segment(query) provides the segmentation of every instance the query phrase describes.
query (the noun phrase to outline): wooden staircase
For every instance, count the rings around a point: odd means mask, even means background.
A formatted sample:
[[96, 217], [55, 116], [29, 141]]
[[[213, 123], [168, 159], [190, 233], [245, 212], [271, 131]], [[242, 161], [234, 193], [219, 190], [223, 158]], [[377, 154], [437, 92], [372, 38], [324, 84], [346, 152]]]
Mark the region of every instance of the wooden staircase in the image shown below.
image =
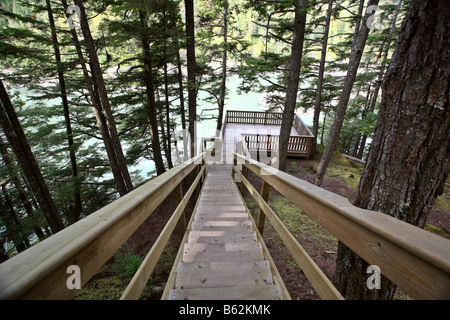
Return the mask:
[[266, 300], [275, 299], [289, 299], [289, 295], [257, 230], [246, 206], [231, 176], [230, 166], [222, 165], [215, 165], [216, 170], [209, 170], [189, 226], [167, 285], [166, 294], [162, 297], [171, 300], [211, 300], [262, 299]]

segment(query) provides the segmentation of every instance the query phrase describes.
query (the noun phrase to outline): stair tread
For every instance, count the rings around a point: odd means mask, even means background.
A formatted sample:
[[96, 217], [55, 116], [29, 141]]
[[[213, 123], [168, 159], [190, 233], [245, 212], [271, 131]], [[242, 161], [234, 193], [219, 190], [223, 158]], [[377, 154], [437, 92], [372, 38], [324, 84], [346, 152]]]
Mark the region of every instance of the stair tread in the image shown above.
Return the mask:
[[215, 231], [214, 231], [191, 231], [188, 236], [188, 243], [215, 243], [219, 244], [226, 243], [249, 242], [257, 242], [257, 237], [255, 232], [248, 231], [240, 232]]
[[259, 284], [269, 285], [273, 283], [273, 278], [270, 270], [263, 270], [259, 271], [255, 268], [254, 270], [250, 269], [239, 273], [233, 273], [221, 271], [219, 272], [205, 272], [205, 271], [194, 273], [184, 273], [182, 272], [178, 274], [175, 284], [175, 289], [202, 288], [212, 287], [217, 288], [241, 286], [249, 286]]
[[213, 272], [217, 272], [236, 273], [245, 272], [249, 270], [264, 271], [270, 271], [270, 265], [268, 260], [262, 260], [260, 261], [244, 261], [240, 262], [228, 261], [222, 261], [200, 262], [180, 262], [178, 266], [177, 273], [190, 273], [205, 272], [209, 273]]
[[196, 211], [200, 213], [203, 212], [203, 213], [208, 212], [246, 212], [245, 207], [242, 205], [228, 205], [224, 206], [211, 205], [207, 205], [200, 203], [197, 207]]
[[214, 219], [203, 221], [194, 220], [191, 226], [191, 231], [233, 231], [248, 230], [252, 230], [252, 225], [248, 218], [242, 218], [244, 219], [228, 220], [222, 220]]
[[219, 291], [217, 288], [202, 288], [180, 289], [170, 289], [168, 298], [171, 300], [201, 300], [205, 299], [210, 300], [276, 300], [283, 299], [279, 285], [253, 285], [251, 286], [221, 287]]
[[249, 261], [264, 260], [261, 244], [257, 243], [241, 242], [236, 242], [232, 243], [186, 243], [184, 246], [182, 260], [184, 262], [192, 262], [197, 261], [197, 262], [220, 261]]
[[195, 221], [200, 221], [221, 220], [232, 220], [232, 221], [244, 219], [248, 219], [248, 213], [243, 211], [241, 212], [218, 212], [214, 213], [208, 212], [200, 212], [195, 215], [194, 220]]

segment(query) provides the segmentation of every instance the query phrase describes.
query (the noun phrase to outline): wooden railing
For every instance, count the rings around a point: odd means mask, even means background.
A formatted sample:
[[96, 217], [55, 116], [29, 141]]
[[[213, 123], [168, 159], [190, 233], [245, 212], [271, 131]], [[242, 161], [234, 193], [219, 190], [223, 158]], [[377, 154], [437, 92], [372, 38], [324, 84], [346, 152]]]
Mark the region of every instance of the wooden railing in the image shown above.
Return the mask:
[[[237, 124], [260, 125], [268, 125], [281, 126], [283, 113], [279, 112], [240, 111], [234, 110], [227, 110], [226, 115], [226, 119], [224, 126], [228, 123]], [[293, 127], [298, 135], [290, 136], [288, 146], [288, 155], [292, 156], [309, 157], [314, 137], [310, 130], [306, 126], [297, 114], [294, 115]], [[259, 134], [251, 134], [243, 132], [242, 134], [242, 138], [250, 152], [255, 151], [278, 150], [279, 135]]]
[[[270, 187], [275, 189], [370, 264], [379, 266], [381, 273], [413, 297], [417, 299], [450, 299], [450, 241], [446, 239], [382, 213], [362, 209], [354, 206], [345, 198], [239, 154], [234, 153], [233, 175], [237, 174], [244, 185], [257, 202], [260, 208], [256, 224], [261, 234], [266, 216], [322, 299], [341, 299], [342, 297], [302, 247], [283, 224], [267, 203]], [[248, 169], [263, 179], [261, 194], [257, 192], [247, 179]], [[237, 166], [243, 166], [240, 172]]]
[[[279, 142], [279, 135], [250, 134], [242, 134], [242, 141], [244, 141], [248, 150], [251, 151], [268, 151], [270, 150], [278, 152]], [[304, 156], [309, 157], [313, 136], [290, 136], [288, 144], [288, 155], [299, 156]]]
[[282, 117], [283, 114], [279, 112], [271, 112], [249, 111], [227, 110], [226, 115], [226, 122], [229, 123], [243, 124], [260, 125], [277, 125], [277, 126], [281, 125]]
[[[186, 223], [184, 215], [184, 209], [194, 191], [199, 189], [199, 183], [204, 177], [204, 152], [195, 157], [175, 167], [92, 214], [86, 217], [12, 258], [0, 264], [0, 299], [71, 299], [76, 293], [76, 289], [70, 289], [67, 285], [67, 280], [72, 275], [68, 273], [68, 267], [75, 266], [80, 269], [81, 285], [85, 284], [131, 235], [173, 191], [178, 205], [178, 206], [128, 286], [121, 299], [129, 299], [138, 298], [177, 223], [181, 232], [185, 233]], [[185, 177], [194, 170], [196, 177], [192, 185], [183, 197], [181, 184]]]

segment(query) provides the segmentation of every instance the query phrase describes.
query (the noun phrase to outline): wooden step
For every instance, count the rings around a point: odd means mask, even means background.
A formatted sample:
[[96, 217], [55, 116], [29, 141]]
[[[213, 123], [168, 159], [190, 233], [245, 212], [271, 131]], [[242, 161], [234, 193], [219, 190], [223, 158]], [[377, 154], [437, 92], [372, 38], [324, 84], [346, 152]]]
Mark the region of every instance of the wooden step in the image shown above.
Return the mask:
[[233, 220], [220, 220], [198, 221], [193, 221], [191, 228], [192, 231], [239, 231], [248, 230], [252, 231], [252, 225], [248, 218]]
[[224, 213], [229, 212], [227, 213], [236, 212], [246, 212], [245, 207], [242, 205], [231, 205], [223, 206], [225, 205], [219, 206], [215, 206], [212, 204], [199, 203], [196, 210], [199, 213], [217, 212], [217, 213], [221, 212]]
[[219, 220], [234, 221], [243, 219], [247, 219], [249, 218], [248, 213], [244, 211], [236, 212], [213, 212], [207, 211], [209, 212], [198, 212], [194, 217], [194, 221], [200, 221]]
[[200, 273], [204, 272], [208, 273], [217, 272], [224, 272], [235, 273], [246, 272], [252, 270], [262, 273], [267, 272], [271, 272], [270, 265], [268, 260], [264, 260], [260, 261], [253, 261], [249, 262], [247, 261], [239, 262], [225, 261], [219, 262], [215, 261], [211, 262], [180, 262], [177, 270], [177, 274], [186, 273]]
[[245, 231], [241, 232], [221, 231], [191, 231], [188, 236], [188, 243], [192, 244], [193, 243], [222, 243], [220, 244], [243, 242], [253, 242], [253, 243], [257, 242], [257, 237], [255, 232]]
[[277, 285], [266, 285], [261, 285], [229, 287], [217, 288], [202, 288], [180, 289], [173, 289], [169, 291], [169, 300], [278, 300], [282, 299], [282, 295], [280, 287]]
[[209, 203], [221, 203], [224, 205], [228, 204], [231, 205], [243, 205], [243, 202], [241, 198], [236, 196], [211, 196], [205, 195], [200, 198], [200, 204], [205, 205], [212, 205]]
[[224, 261], [253, 261], [264, 260], [261, 245], [260, 243], [237, 242], [235, 243], [224, 243], [220, 244], [210, 243], [194, 243], [192, 244], [188, 243], [184, 245], [182, 260], [184, 262], [201, 262]]
[[219, 287], [220, 288], [229, 287], [244, 286], [261, 285], [259, 284], [268, 285], [273, 284], [273, 278], [270, 269], [260, 270], [254, 268], [250, 268], [244, 271], [237, 272], [233, 272], [225, 268], [219, 271], [209, 271], [203, 270], [199, 272], [188, 273], [184, 272], [179, 272], [176, 280], [174, 289], [203, 288]]

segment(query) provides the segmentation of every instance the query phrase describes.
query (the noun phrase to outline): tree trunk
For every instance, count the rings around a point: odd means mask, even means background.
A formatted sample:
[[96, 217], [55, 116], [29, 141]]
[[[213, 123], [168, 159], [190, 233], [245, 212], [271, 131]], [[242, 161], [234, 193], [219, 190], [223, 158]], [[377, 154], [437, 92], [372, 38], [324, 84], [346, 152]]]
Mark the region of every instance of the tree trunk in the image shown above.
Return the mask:
[[[87, 69], [86, 64], [76, 30], [73, 28], [70, 30], [73, 42], [79, 58], [80, 66], [81, 66], [87, 89], [89, 93], [96, 118], [96, 121], [99, 128], [111, 168], [116, 186], [118, 191], [121, 196], [127, 194], [127, 188], [123, 179], [119, 164], [118, 164], [116, 155], [105, 117], [103, 113], [99, 95], [96, 89], [95, 83], [95, 79], [92, 80]], [[61, 0], [68, 19], [71, 15], [67, 12], [68, 6], [66, 0]]]
[[133, 191], [133, 187], [119, 138], [114, 118], [107, 94], [106, 86], [104, 81], [97, 54], [94, 41], [92, 37], [85, 10], [82, 0], [74, 0], [75, 4], [80, 8], [80, 23], [84, 38], [86, 47], [89, 57], [92, 75], [97, 87], [101, 103], [105, 112], [105, 115], [114, 149], [121, 174], [126, 186], [128, 192]]
[[34, 222], [32, 223], [34, 232], [35, 232], [37, 237], [41, 240], [45, 239], [45, 236], [40, 226], [36, 223], [34, 211], [31, 203], [27, 196], [25, 190], [23, 189], [21, 181], [15, 167], [12, 162], [8, 153], [7, 148], [2, 138], [0, 136], [0, 153], [8, 171], [9, 176], [13, 184], [17, 191], [20, 200], [29, 218]]
[[[365, 209], [379, 211], [419, 227], [424, 227], [428, 215], [437, 196], [443, 192], [450, 165], [449, 155], [450, 149], [450, 126], [449, 87], [450, 71], [448, 64], [450, 57], [450, 2], [443, 0], [413, 0], [404, 21], [397, 45], [383, 83], [382, 100], [373, 139], [363, 174], [359, 186], [355, 205]], [[394, 293], [395, 285], [383, 277], [381, 290], [368, 290], [365, 284], [367, 280], [366, 270], [368, 264], [341, 243], [338, 252], [334, 282], [341, 293], [348, 299], [391, 299]]]
[[194, 13], [194, 5], [193, 0], [185, 0], [186, 33], [187, 62], [188, 80], [188, 96], [189, 124], [190, 146], [190, 156], [194, 157], [196, 153], [195, 120], [196, 122], [196, 98], [197, 94], [196, 85], [196, 68], [195, 45], [195, 36]]
[[13, 149], [18, 161], [33, 192], [38, 202], [43, 214], [54, 234], [64, 228], [63, 222], [58, 212], [36, 161], [18, 119], [2, 81], [0, 79], [0, 99], [1, 103], [0, 112], [0, 122], [3, 128], [5, 134]]
[[294, 23], [294, 27], [290, 59], [289, 62], [289, 69], [288, 82], [284, 109], [280, 131], [279, 144], [279, 160], [278, 169], [282, 171], [286, 171], [287, 152], [288, 144], [294, 118], [294, 115], [297, 98], [297, 94], [300, 72], [304, 37], [307, 11], [306, 7], [307, 3], [305, 0], [298, 0], [296, 3]]
[[166, 30], [166, 13], [165, 2], [164, 5], [164, 13], [163, 11], [164, 19], [163, 24], [164, 32], [163, 55], [164, 64], [163, 62], [164, 74], [164, 89], [165, 97], [166, 119], [166, 126], [167, 130], [166, 142], [167, 144], [166, 157], [169, 169], [173, 168], [172, 158], [171, 151], [171, 141], [170, 118], [170, 109], [169, 94], [168, 77], [167, 58], [168, 60], [167, 53], [167, 42], [168, 36]]
[[[333, 152], [337, 147], [344, 118], [348, 103], [359, 65], [362, 56], [369, 31], [369, 27], [367, 23], [368, 18], [373, 14], [367, 11], [357, 33], [358, 25], [355, 29], [355, 35], [353, 40], [354, 46], [352, 46], [347, 72], [342, 91], [336, 111], [335, 117], [325, 149], [318, 166], [314, 183], [320, 187], [321, 184]], [[369, 0], [368, 6], [377, 5], [379, 0]]]
[[317, 141], [319, 129], [319, 121], [321, 105], [321, 98], [326, 57], [327, 49], [327, 44], [328, 40], [329, 30], [331, 19], [333, 0], [329, 0], [328, 4], [327, 15], [324, 31], [324, 36], [322, 45], [320, 67], [319, 65], [319, 70], [317, 87], [315, 95], [314, 113], [313, 120], [313, 132], [314, 138], [312, 142], [310, 156], [311, 159], [315, 159], [317, 155], [316, 156], [316, 151]]
[[[397, 5], [395, 13], [391, 23], [390, 33], [388, 38], [386, 41], [386, 47], [384, 50], [383, 58], [381, 64], [381, 68], [376, 81], [374, 91], [370, 101], [370, 105], [368, 109], [369, 112], [373, 112], [375, 109], [375, 107], [381, 85], [382, 84], [386, 67], [387, 59], [393, 37], [396, 23], [402, 4], [402, 0], [400, 0]], [[364, 151], [367, 138], [367, 134], [364, 134], [361, 139], [361, 140], [358, 152], [354, 156], [360, 159], [362, 159]]]
[[140, 17], [140, 21], [142, 29], [141, 39], [143, 52], [144, 72], [144, 80], [146, 88], [147, 102], [147, 107], [150, 125], [149, 124], [152, 143], [153, 157], [157, 173], [158, 176], [166, 171], [162, 157], [161, 149], [158, 130], [157, 112], [155, 98], [151, 57], [150, 46], [146, 31], [147, 29], [147, 15], [142, 11], [139, 13]]
[[223, 18], [223, 42], [222, 65], [222, 73], [220, 89], [219, 111], [216, 129], [216, 132], [220, 132], [222, 128], [223, 124], [222, 122], [223, 118], [224, 109], [226, 93], [227, 68], [227, 62], [228, 40], [228, 1], [225, 1], [223, 11], [224, 9]]
[[186, 123], [185, 106], [184, 102], [183, 81], [183, 77], [181, 65], [181, 59], [179, 51], [178, 39], [176, 39], [177, 53], [177, 64], [179, 89], [180, 109], [181, 123], [182, 127], [183, 141], [183, 157], [184, 161], [187, 161], [189, 157], [188, 156], [187, 131], [186, 133]]
[[46, 3], [52, 37], [53, 46], [55, 54], [55, 61], [56, 59], [58, 78], [60, 87], [60, 91], [64, 114], [65, 122], [69, 151], [72, 173], [74, 206], [69, 209], [68, 219], [69, 225], [79, 220], [82, 209], [80, 190], [80, 184], [78, 178], [78, 171], [73, 136], [72, 132], [69, 108], [64, 75], [64, 67], [62, 63], [56, 31], [50, 0], [46, 0]]
[[0, 212], [0, 216], [2, 220], [2, 224], [6, 229], [6, 237], [12, 240], [16, 248], [19, 253], [27, 249], [30, 245], [28, 239], [26, 235], [26, 231], [21, 224], [19, 218], [10, 198], [6, 190], [6, 182], [1, 185], [2, 192], [5, 199], [5, 203], [7, 208], [8, 213], [4, 212]]

